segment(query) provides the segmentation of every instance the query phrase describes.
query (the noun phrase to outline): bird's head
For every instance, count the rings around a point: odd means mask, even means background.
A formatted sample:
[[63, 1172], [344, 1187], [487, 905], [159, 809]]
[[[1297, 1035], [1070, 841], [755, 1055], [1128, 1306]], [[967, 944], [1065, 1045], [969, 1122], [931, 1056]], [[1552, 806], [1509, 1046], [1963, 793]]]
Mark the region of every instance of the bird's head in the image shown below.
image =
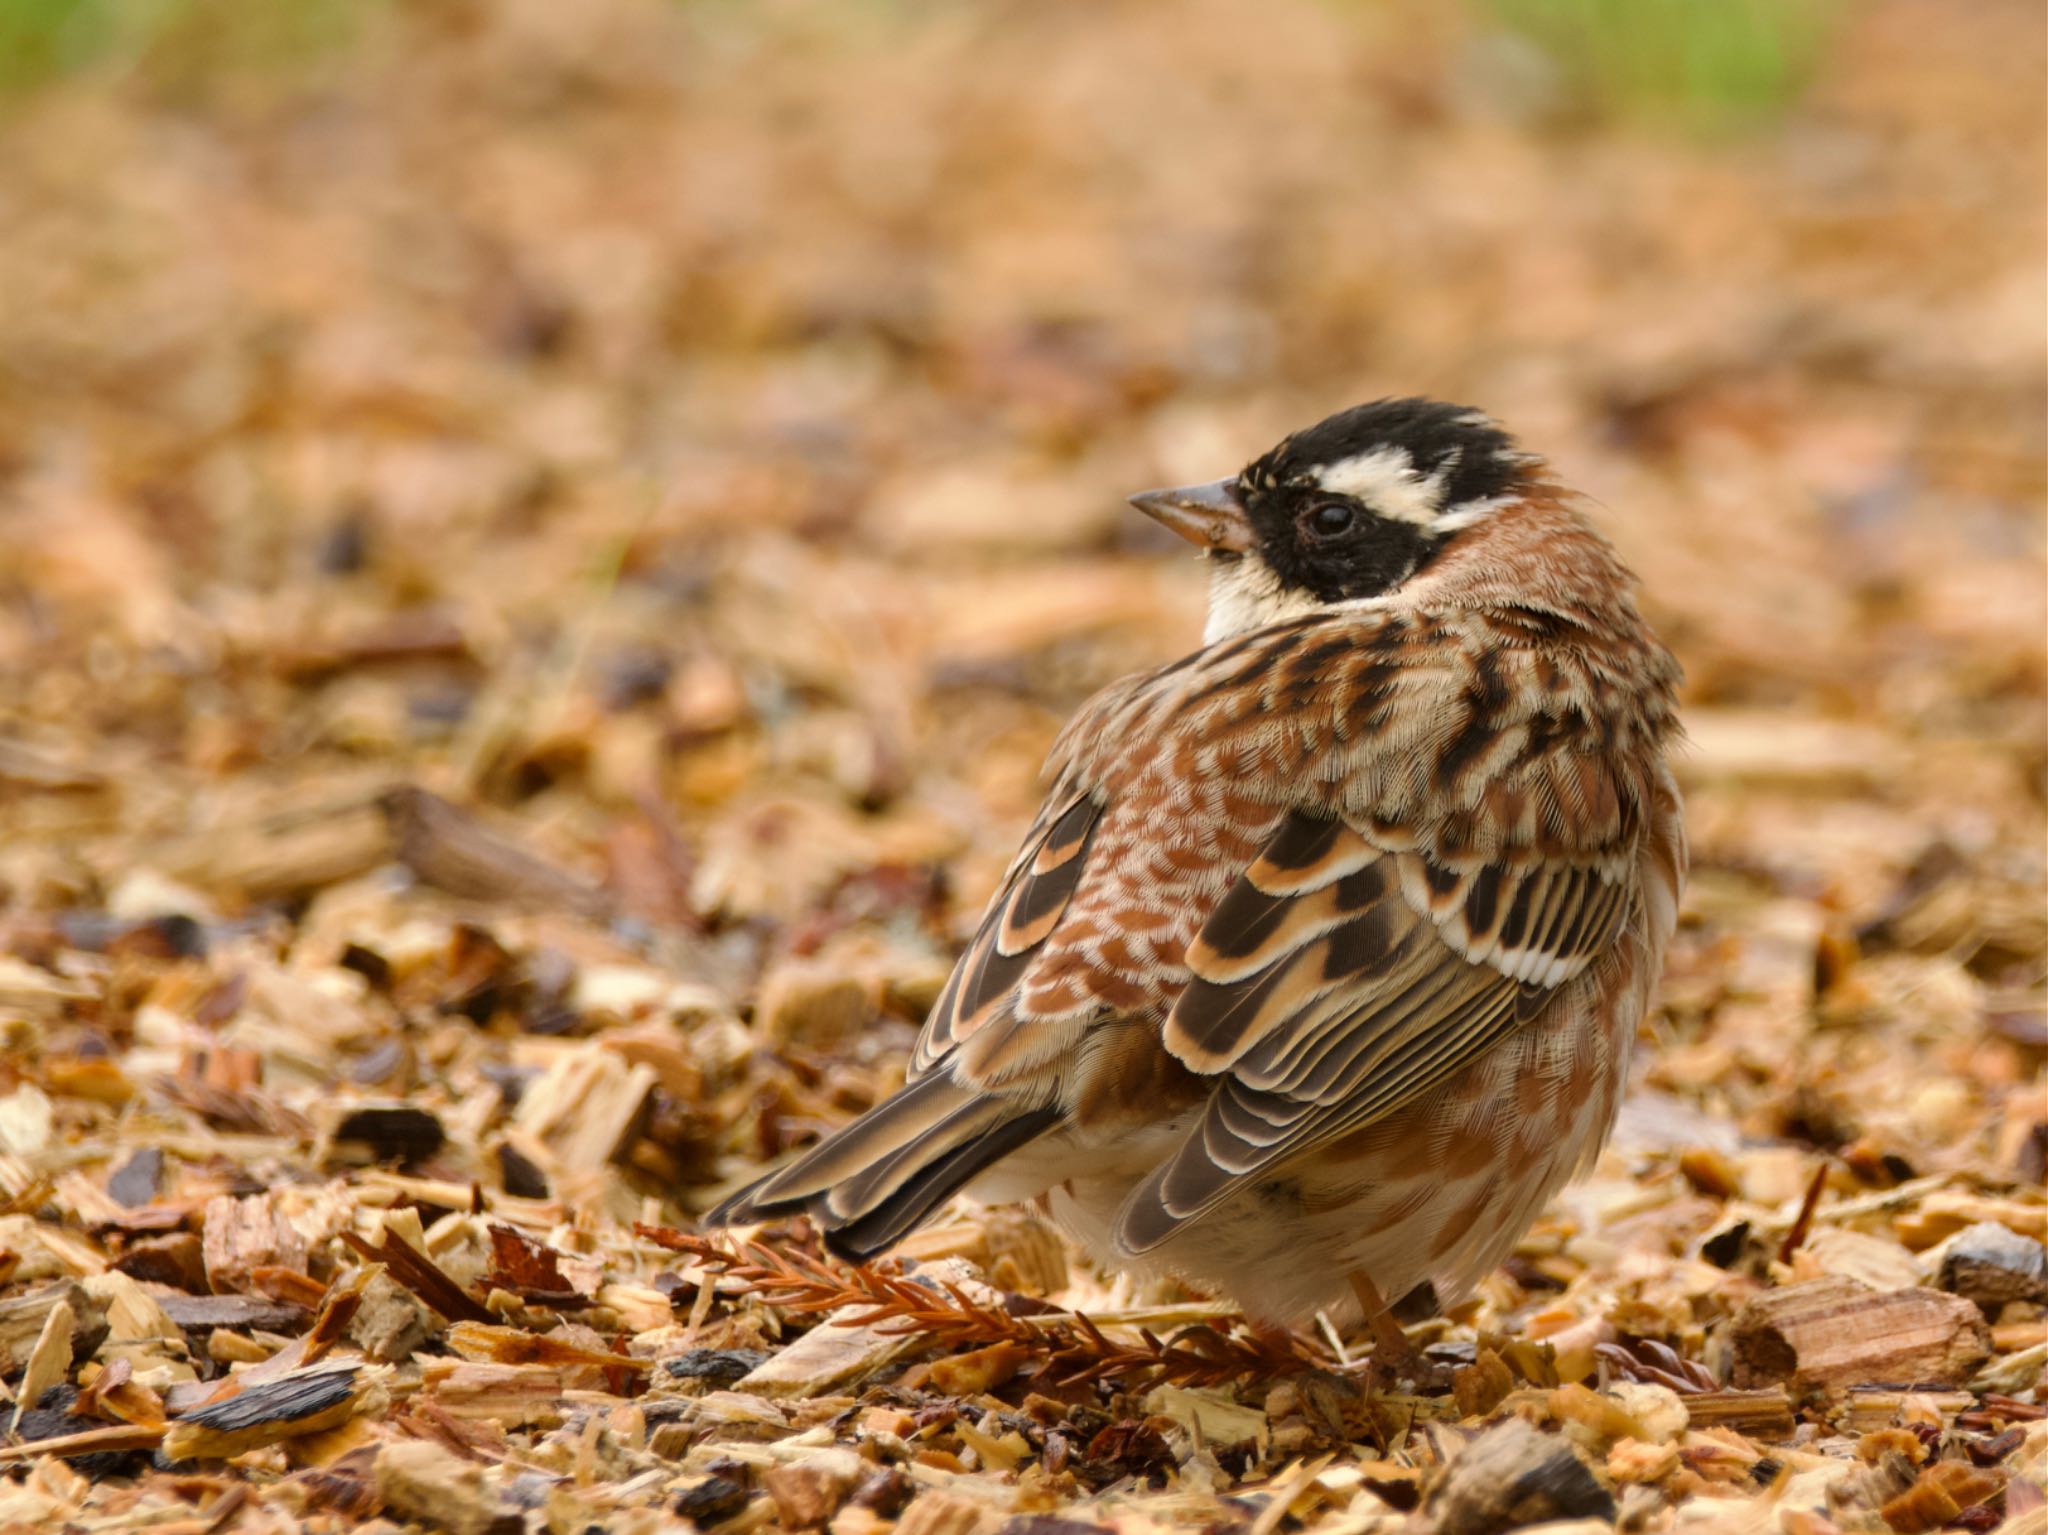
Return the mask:
[[1129, 498], [1135, 506], [1204, 549], [1214, 566], [1208, 641], [1334, 605], [1391, 593], [1425, 567], [1449, 540], [1521, 497], [1536, 461], [1483, 412], [1416, 397], [1376, 401], [1343, 411], [1290, 436], [1230, 479], [1150, 491]]

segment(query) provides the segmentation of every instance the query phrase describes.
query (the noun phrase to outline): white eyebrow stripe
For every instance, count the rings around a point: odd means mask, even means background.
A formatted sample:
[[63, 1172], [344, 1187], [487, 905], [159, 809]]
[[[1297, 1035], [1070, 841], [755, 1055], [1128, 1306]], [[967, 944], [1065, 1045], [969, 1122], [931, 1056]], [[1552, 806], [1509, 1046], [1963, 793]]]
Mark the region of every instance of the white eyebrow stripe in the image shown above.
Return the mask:
[[1444, 484], [1453, 463], [1447, 462], [1428, 478], [1416, 474], [1411, 454], [1397, 445], [1384, 445], [1322, 467], [1313, 478], [1322, 489], [1359, 500], [1378, 515], [1423, 526], [1434, 524]]
[[1475, 524], [1519, 498], [1513, 495], [1498, 495], [1472, 499], [1448, 508], [1432, 522], [1432, 530], [1440, 534], [1447, 534]]

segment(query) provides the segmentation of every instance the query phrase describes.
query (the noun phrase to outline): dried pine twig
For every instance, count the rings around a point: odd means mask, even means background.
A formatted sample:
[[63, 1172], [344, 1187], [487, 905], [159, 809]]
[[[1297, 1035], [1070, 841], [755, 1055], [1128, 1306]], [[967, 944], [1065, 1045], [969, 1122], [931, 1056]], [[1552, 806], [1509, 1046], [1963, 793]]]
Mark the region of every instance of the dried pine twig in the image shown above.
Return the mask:
[[1090, 1317], [1078, 1312], [1061, 1314], [1059, 1320], [1073, 1341], [1055, 1355], [1050, 1365], [1063, 1385], [1104, 1379], [1143, 1380], [1187, 1386], [1219, 1385], [1236, 1380], [1302, 1373], [1305, 1369], [1324, 1368], [1327, 1362], [1302, 1352], [1295, 1340], [1271, 1341], [1255, 1336], [1245, 1341], [1208, 1326], [1190, 1328], [1172, 1340], [1162, 1340], [1148, 1328], [1138, 1329], [1143, 1346], [1119, 1344], [1105, 1335]]
[[885, 1321], [901, 1321], [903, 1331], [925, 1333], [944, 1343], [1027, 1342], [1038, 1335], [1020, 1319], [977, 1302], [954, 1285], [939, 1287], [878, 1271], [868, 1265], [840, 1265], [804, 1254], [786, 1254], [754, 1241], [735, 1241], [730, 1250], [707, 1239], [667, 1228], [639, 1224], [635, 1233], [672, 1251], [682, 1253], [780, 1311], [813, 1315], [863, 1306], [865, 1312], [844, 1319], [851, 1325], [873, 1325]]
[[866, 1265], [844, 1265], [805, 1254], [784, 1254], [756, 1241], [735, 1241], [729, 1249], [708, 1239], [668, 1228], [640, 1224], [636, 1233], [715, 1272], [775, 1309], [802, 1315], [863, 1309], [843, 1319], [852, 1325], [896, 1324], [888, 1330], [921, 1334], [944, 1346], [1014, 1343], [1046, 1351], [1045, 1376], [1066, 1385], [1096, 1381], [1207, 1386], [1322, 1367], [1323, 1361], [1302, 1352], [1294, 1341], [1241, 1340], [1207, 1325], [1164, 1340], [1142, 1327], [1135, 1342], [1114, 1340], [1084, 1313], [1060, 1311], [1020, 1317], [974, 1298], [958, 1285], [884, 1273]]
[[1812, 1226], [1827, 1179], [1828, 1165], [1824, 1159], [1814, 1172], [1805, 1192], [1795, 1220], [1779, 1247], [1776, 1259], [1781, 1263], [1789, 1263], [1793, 1255], [1806, 1239]]

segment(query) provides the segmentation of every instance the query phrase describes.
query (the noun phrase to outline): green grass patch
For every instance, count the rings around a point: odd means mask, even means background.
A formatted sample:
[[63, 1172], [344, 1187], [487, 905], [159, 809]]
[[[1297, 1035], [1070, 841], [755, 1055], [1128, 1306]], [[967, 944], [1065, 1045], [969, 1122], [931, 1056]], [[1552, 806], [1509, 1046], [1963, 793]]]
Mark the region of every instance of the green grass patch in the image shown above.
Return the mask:
[[284, 73], [332, 55], [358, 37], [366, 19], [380, 8], [377, 0], [0, 0], [0, 95], [17, 95], [88, 71], [140, 72], [150, 84], [175, 93], [198, 91], [225, 80]]
[[1825, 50], [1840, 8], [1839, 0], [1485, 0], [1499, 22], [1540, 49], [1556, 69], [1579, 107], [1605, 114], [1664, 120], [1703, 130], [1737, 129], [1776, 117], [1796, 100]]

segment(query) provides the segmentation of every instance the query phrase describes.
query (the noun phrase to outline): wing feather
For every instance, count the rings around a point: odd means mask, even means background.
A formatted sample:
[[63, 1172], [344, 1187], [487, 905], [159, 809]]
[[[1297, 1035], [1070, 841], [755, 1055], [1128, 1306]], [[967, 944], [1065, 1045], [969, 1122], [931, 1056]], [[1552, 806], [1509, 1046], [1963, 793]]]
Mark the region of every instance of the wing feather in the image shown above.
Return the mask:
[[1187, 953], [1192, 978], [1166, 1019], [1163, 1042], [1189, 1069], [1221, 1078], [1197, 1123], [1161, 1168], [1133, 1192], [1118, 1216], [1116, 1244], [1133, 1255], [1157, 1246], [1255, 1179], [1321, 1143], [1392, 1113], [1487, 1052], [1599, 952], [1626, 902], [1626, 889], [1592, 864], [1562, 864], [1502, 855], [1452, 863], [1333, 816], [1295, 810], [1214, 909]]
[[1055, 822], [1001, 906], [996, 941], [997, 951], [1009, 957], [1035, 948], [1050, 934], [1078, 886], [1085, 867], [1085, 852], [1101, 807], [1085, 797], [1072, 806]]
[[959, 1045], [1014, 1008], [1016, 988], [1065, 913], [1087, 870], [1087, 851], [1102, 811], [1101, 801], [1085, 794], [1042, 818], [1016, 858], [973, 939], [954, 968], [920, 1035], [912, 1060], [912, 1075], [927, 1071]]

